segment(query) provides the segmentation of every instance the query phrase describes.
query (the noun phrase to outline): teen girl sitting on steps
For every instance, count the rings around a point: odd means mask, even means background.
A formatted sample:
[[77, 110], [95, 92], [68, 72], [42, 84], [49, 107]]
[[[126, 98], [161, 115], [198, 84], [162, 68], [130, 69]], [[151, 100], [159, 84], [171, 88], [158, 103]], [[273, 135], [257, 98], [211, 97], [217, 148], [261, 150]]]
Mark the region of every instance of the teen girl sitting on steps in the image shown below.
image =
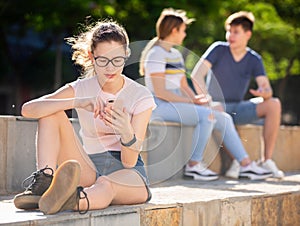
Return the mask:
[[[52, 214], [65, 210], [75, 210], [84, 211], [90, 209], [102, 209], [107, 207], [111, 204], [134, 204], [143, 203], [151, 199], [151, 195], [148, 185], [148, 179], [145, 172], [140, 152], [150, 117], [155, 104], [151, 93], [143, 86], [122, 75], [122, 71], [126, 60], [130, 54], [128, 37], [125, 30], [115, 22], [109, 21], [105, 21], [97, 23], [86, 32], [75, 38], [68, 39], [74, 51], [73, 60], [83, 68], [83, 78], [79, 79], [64, 86], [53, 93], [25, 103], [22, 108], [23, 116], [38, 119], [37, 148], [37, 172], [33, 173], [34, 181], [23, 193], [16, 195], [14, 202], [16, 207], [22, 209], [38, 208], [46, 214]], [[64, 111], [73, 108], [77, 111], [81, 127], [80, 134], [83, 142], [82, 145]]]

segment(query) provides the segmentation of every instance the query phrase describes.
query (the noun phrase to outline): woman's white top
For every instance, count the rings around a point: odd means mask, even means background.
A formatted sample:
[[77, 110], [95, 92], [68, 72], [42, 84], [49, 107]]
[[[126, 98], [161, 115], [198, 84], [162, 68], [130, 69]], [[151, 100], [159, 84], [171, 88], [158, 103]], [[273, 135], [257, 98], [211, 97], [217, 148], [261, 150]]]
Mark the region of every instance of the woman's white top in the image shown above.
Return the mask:
[[176, 49], [172, 48], [168, 51], [160, 46], [156, 45], [151, 48], [147, 54], [145, 60], [144, 64], [145, 76], [145, 83], [148, 88], [154, 93], [154, 91], [151, 79], [151, 74], [156, 73], [165, 73], [165, 88], [168, 90], [179, 89], [181, 80], [185, 75], [185, 70], [184, 61], [181, 53]]

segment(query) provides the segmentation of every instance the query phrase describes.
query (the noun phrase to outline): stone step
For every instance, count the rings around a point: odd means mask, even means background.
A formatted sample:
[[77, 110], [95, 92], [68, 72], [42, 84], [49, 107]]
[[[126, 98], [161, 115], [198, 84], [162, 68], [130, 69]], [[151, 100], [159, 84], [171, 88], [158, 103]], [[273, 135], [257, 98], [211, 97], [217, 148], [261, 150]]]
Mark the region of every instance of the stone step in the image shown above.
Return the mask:
[[[23, 189], [21, 185], [23, 180], [31, 174], [35, 169], [35, 136], [37, 124], [36, 120], [15, 116], [0, 116], [0, 194], [4, 195], [21, 191]], [[142, 154], [146, 164], [146, 169], [150, 179], [151, 184], [157, 184], [169, 179], [181, 179], [183, 174], [182, 170], [184, 165], [191, 155], [190, 150], [193, 127], [183, 126], [177, 123], [167, 122], [151, 122], [148, 128], [148, 132], [143, 153]], [[279, 168], [286, 172], [291, 171], [300, 171], [300, 163], [299, 165], [300, 154], [299, 150], [300, 144], [300, 126], [281, 126], [273, 157]], [[239, 126], [238, 129], [245, 147], [252, 160], [260, 159], [261, 155], [262, 143], [260, 137], [262, 130], [261, 126], [246, 125], [244, 126]], [[229, 156], [219, 151], [220, 141], [213, 136], [208, 144], [204, 156], [205, 160], [211, 164], [210, 168], [216, 172], [223, 173], [229, 166]], [[70, 119], [77, 134], [80, 126], [77, 119]]]
[[[181, 125], [173, 122], [160, 122], [154, 121], [149, 124], [149, 133], [144, 154], [147, 161], [147, 165], [149, 170], [149, 177], [154, 182], [175, 176], [177, 178], [182, 176], [182, 167], [188, 160], [191, 155], [191, 143], [194, 127]], [[278, 137], [273, 154], [273, 159], [279, 168], [286, 172], [291, 171], [300, 170], [300, 163], [299, 165], [300, 154], [299, 150], [300, 144], [300, 126], [281, 126], [278, 133]], [[210, 165], [210, 169], [222, 174], [229, 168], [231, 161], [228, 154], [224, 150], [222, 143], [222, 134], [214, 132], [204, 152], [204, 161]], [[264, 144], [262, 139], [263, 127], [259, 125], [249, 125], [236, 126], [242, 142], [247, 152], [252, 160], [258, 160], [262, 158], [263, 154]]]
[[[152, 122], [149, 126], [148, 135], [145, 146], [147, 150], [143, 154], [150, 177], [153, 197], [150, 203], [139, 205], [111, 206], [104, 210], [89, 211], [87, 214], [81, 215], [75, 212], [66, 212], [53, 215], [44, 215], [38, 211], [27, 211], [17, 210], [14, 206], [12, 200], [15, 193], [22, 190], [20, 185], [24, 178], [31, 174], [35, 169], [35, 161], [34, 140], [37, 121], [13, 116], [0, 116], [0, 195], [0, 225], [100, 225], [187, 225], [211, 225], [215, 226], [248, 225], [300, 225], [300, 168], [299, 161], [300, 131], [299, 127], [281, 127], [273, 159], [278, 163], [278, 166], [287, 172], [286, 176], [283, 180], [269, 179], [264, 181], [232, 180], [222, 177], [218, 181], [204, 182], [182, 179], [182, 159], [189, 157], [186, 151], [189, 147], [193, 127], [185, 127], [175, 123], [168, 123]], [[262, 144], [258, 137], [262, 130], [261, 126], [248, 126], [238, 127], [241, 136], [247, 150], [253, 159], [259, 158], [261, 154], [259, 150]], [[224, 163], [221, 154], [217, 152], [211, 167], [220, 173]], [[218, 148], [218, 143], [212, 140], [208, 146], [208, 150]], [[76, 132], [78, 133], [79, 125], [77, 120], [70, 119], [74, 126]]]
[[273, 179], [269, 179], [262, 181], [236, 180], [232, 180], [222, 177], [218, 180], [207, 183], [198, 181], [179, 179], [169, 180], [151, 187], [153, 197], [148, 204], [135, 205], [111, 206], [103, 210], [94, 210], [82, 215], [76, 212], [64, 212], [53, 215], [44, 215], [37, 210], [33, 211], [25, 211], [16, 209], [13, 204], [12, 200], [13, 196], [0, 196], [0, 225], [28, 226], [31, 225], [79, 226], [84, 225], [107, 225], [114, 226], [125, 225], [136, 226], [140, 225], [145, 226], [162, 226], [166, 225], [179, 226], [246, 226], [255, 225], [259, 226], [274, 225], [300, 225], [300, 172], [290, 172], [283, 180]]

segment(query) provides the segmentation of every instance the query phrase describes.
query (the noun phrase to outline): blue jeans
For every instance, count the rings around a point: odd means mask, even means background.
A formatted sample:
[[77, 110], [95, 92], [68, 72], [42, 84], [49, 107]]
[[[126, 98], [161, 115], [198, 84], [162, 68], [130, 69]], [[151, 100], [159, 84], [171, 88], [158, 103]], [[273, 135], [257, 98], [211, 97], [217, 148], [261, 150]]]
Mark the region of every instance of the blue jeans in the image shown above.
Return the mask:
[[[224, 112], [213, 111], [209, 108], [198, 105], [188, 103], [172, 102], [167, 102], [155, 97], [155, 101], [158, 107], [153, 111], [152, 115], [152, 119], [164, 121], [169, 121], [181, 123], [181, 124], [191, 126], [196, 126], [193, 133], [192, 144], [192, 155], [190, 159], [198, 162], [202, 160], [204, 151], [212, 133], [213, 129], [218, 130], [221, 134], [223, 138], [223, 142], [228, 150], [239, 162], [248, 156], [243, 146], [239, 136], [236, 130], [232, 119], [230, 115]], [[215, 120], [209, 119], [210, 114], [214, 114]], [[180, 94], [180, 90], [173, 90], [176, 94]]]
[[237, 132], [231, 116], [225, 112], [214, 111], [214, 114], [216, 121], [214, 129], [218, 130], [223, 136], [223, 142], [228, 151], [232, 154], [235, 159], [240, 162], [241, 161], [245, 158], [249, 156], [248, 155], [241, 141], [238, 133]]
[[[94, 164], [97, 170], [97, 178], [100, 176], [104, 175], [108, 175], [114, 172], [119, 170], [124, 169], [124, 167], [121, 161], [121, 152], [119, 151], [107, 151], [107, 152], [92, 154], [88, 155]], [[148, 195], [147, 202], [151, 199], [152, 195], [149, 186], [149, 180], [144, 168], [144, 163], [141, 156], [139, 154], [137, 162], [134, 168], [133, 168], [141, 177], [145, 183], [146, 188], [148, 192]]]
[[168, 121], [181, 123], [181, 124], [195, 127], [193, 134], [192, 143], [192, 155], [190, 159], [198, 162], [202, 160], [203, 153], [208, 142], [211, 136], [215, 121], [209, 117], [212, 112], [210, 109], [202, 106], [188, 103], [172, 102], [167, 102], [155, 97], [155, 101], [158, 107], [153, 111], [152, 116], [152, 120]]
[[262, 101], [258, 98], [250, 98], [252, 99], [238, 102], [226, 102], [225, 107], [226, 112], [231, 115], [235, 124], [239, 124], [239, 125], [251, 123], [252, 124], [260, 124], [260, 125], [264, 124], [264, 119], [257, 116], [256, 110], [257, 104], [261, 102]]

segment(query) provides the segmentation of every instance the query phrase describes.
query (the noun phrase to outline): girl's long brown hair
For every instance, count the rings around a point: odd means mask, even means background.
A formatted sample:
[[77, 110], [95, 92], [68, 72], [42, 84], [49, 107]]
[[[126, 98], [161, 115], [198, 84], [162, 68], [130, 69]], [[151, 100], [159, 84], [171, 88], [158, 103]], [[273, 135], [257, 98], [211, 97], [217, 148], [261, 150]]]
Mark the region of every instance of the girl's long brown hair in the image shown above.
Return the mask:
[[113, 41], [118, 42], [123, 45], [127, 56], [130, 56], [129, 41], [128, 36], [124, 28], [115, 21], [107, 20], [99, 21], [87, 28], [87, 31], [82, 33], [77, 37], [71, 37], [66, 39], [68, 43], [72, 46], [73, 53], [72, 55], [72, 59], [74, 62], [82, 67], [82, 77], [90, 77], [95, 75], [94, 66], [89, 56], [89, 52], [93, 53], [98, 43], [105, 42], [109, 42]]
[[157, 44], [158, 40], [162, 40], [166, 38], [172, 31], [175, 28], [179, 29], [182, 23], [184, 23], [187, 25], [194, 21], [193, 17], [189, 19], [186, 15], [186, 12], [183, 10], [176, 10], [172, 8], [167, 8], [162, 11], [162, 12], [156, 23], [156, 37], [149, 41], [142, 52], [141, 55], [139, 66], [139, 71], [140, 75], [144, 76], [144, 62], [147, 54], [152, 47]]

